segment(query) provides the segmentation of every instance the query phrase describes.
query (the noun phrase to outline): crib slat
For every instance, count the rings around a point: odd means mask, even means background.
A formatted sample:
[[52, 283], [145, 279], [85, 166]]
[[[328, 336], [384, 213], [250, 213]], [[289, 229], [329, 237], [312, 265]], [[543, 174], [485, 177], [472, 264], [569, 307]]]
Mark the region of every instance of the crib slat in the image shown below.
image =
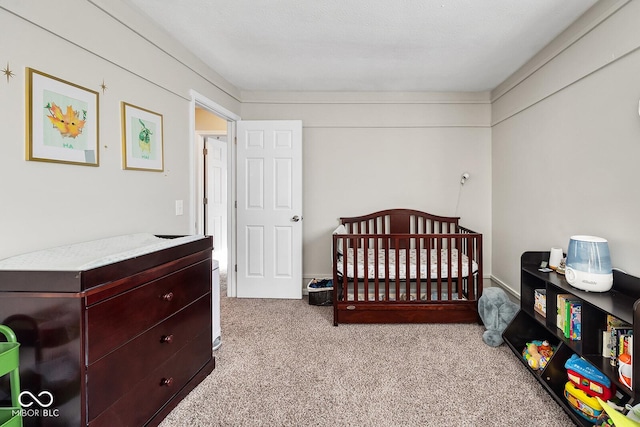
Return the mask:
[[368, 275], [369, 267], [369, 241], [368, 237], [363, 239], [363, 246], [362, 251], [363, 249], [364, 267], [364, 300], [367, 301], [369, 300], [368, 291], [369, 293], [369, 273]]
[[483, 241], [482, 234], [477, 234], [477, 237], [475, 238], [476, 246], [475, 244], [476, 261], [478, 265], [478, 272], [476, 277], [478, 278], [478, 284], [477, 286], [474, 300], [478, 299], [482, 293], [483, 285], [483, 264], [482, 266], [483, 260], [483, 251], [482, 247]]
[[456, 284], [458, 299], [460, 299], [462, 294], [466, 294], [465, 286], [464, 282], [465, 282], [463, 274], [463, 260], [465, 249], [464, 251], [463, 240], [460, 236], [456, 240], [456, 247], [458, 258], [457, 267]]
[[431, 255], [433, 248], [434, 240], [430, 238], [427, 241], [427, 275], [426, 292], [427, 300], [431, 300], [432, 288], [431, 267], [432, 269], [431, 260]]
[[405, 251], [405, 293], [405, 301], [411, 301], [411, 272], [410, 253], [413, 242], [413, 238], [406, 237], [402, 240], [406, 240], [405, 247], [404, 251]]
[[[475, 289], [473, 277], [473, 270], [472, 266], [474, 255], [473, 243], [477, 243], [474, 238], [467, 238], [467, 245], [466, 250], [468, 258], [467, 288], [466, 292], [469, 299], [475, 300]], [[482, 277], [478, 277], [478, 281], [482, 281]]]
[[395, 301], [397, 302], [399, 301], [400, 289], [400, 261], [398, 239], [396, 236], [394, 239], [395, 261]]
[[441, 257], [442, 249], [442, 237], [437, 237], [436, 239], [437, 253], [436, 251], [437, 263], [437, 295], [436, 299], [438, 299], [442, 292], [442, 261]]
[[343, 273], [342, 282], [342, 300], [347, 302], [348, 288], [348, 278], [347, 269], [348, 247], [348, 243], [347, 239], [341, 236], [336, 236], [336, 240], [340, 240], [343, 251], [343, 256], [341, 257], [342, 263], [342, 267], [341, 269]]
[[358, 281], [359, 283], [358, 276], [358, 252], [359, 240], [354, 237], [351, 241], [353, 252], [354, 273], [353, 288], [353, 301], [358, 301]]
[[422, 261], [421, 263], [422, 238], [418, 236], [416, 243], [415, 242], [416, 248], [416, 300], [421, 302], [421, 269]]
[[447, 299], [450, 300], [452, 299], [453, 276], [452, 271], [452, 239], [450, 236], [447, 240], [447, 263], [446, 261], [447, 269]]
[[385, 301], [389, 301], [390, 297], [390, 293], [389, 290], [390, 286], [389, 269], [389, 254], [390, 238], [385, 238], [384, 252], [385, 264]]
[[379, 255], [378, 257], [379, 251], [379, 239], [375, 237], [374, 242], [374, 262], [375, 266], [374, 285], [375, 292], [374, 297], [374, 301], [379, 301], [380, 282], [379, 281]]

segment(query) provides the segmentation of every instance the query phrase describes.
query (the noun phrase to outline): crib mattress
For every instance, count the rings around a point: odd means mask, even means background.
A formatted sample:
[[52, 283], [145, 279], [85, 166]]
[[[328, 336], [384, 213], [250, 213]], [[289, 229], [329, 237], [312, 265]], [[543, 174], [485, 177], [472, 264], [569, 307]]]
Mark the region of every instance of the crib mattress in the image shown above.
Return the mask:
[[[419, 271], [421, 280], [428, 278], [435, 279], [439, 278], [443, 279], [469, 276], [469, 268], [471, 268], [471, 274], [475, 274], [478, 269], [477, 263], [464, 254], [459, 254], [458, 249], [443, 249], [439, 250], [440, 258], [440, 264], [438, 264], [438, 249], [431, 249], [429, 254], [427, 249], [420, 249], [420, 263], [418, 267], [418, 249], [408, 249], [409, 266], [407, 270], [407, 250], [383, 249], [377, 251], [371, 248], [366, 251], [362, 249], [357, 249], [357, 259], [354, 263], [354, 248], [348, 248], [346, 254], [346, 261], [340, 259], [337, 266], [338, 273], [349, 278], [355, 278], [354, 272], [357, 271], [357, 278], [362, 279], [367, 278], [372, 279], [376, 278], [394, 280], [396, 279], [396, 263], [399, 263], [398, 279], [406, 281], [408, 269], [410, 280], [416, 279]], [[461, 260], [462, 270], [459, 276], [459, 256]], [[367, 261], [365, 277], [365, 255]], [[449, 251], [450, 253], [451, 265], [449, 265]], [[386, 259], [388, 255], [388, 274]], [[396, 262], [396, 251], [399, 255]], [[376, 273], [376, 257], [378, 261]], [[346, 264], [346, 272], [343, 270]]]

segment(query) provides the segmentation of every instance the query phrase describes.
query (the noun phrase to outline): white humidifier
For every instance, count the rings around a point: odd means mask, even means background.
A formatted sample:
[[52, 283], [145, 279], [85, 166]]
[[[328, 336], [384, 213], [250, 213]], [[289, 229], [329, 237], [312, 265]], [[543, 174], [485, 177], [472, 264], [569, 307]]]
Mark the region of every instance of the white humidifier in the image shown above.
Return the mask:
[[609, 249], [607, 240], [599, 237], [582, 235], [571, 236], [567, 253], [565, 277], [568, 283], [574, 287], [587, 291], [598, 292], [605, 292], [611, 289], [613, 281], [612, 269]]

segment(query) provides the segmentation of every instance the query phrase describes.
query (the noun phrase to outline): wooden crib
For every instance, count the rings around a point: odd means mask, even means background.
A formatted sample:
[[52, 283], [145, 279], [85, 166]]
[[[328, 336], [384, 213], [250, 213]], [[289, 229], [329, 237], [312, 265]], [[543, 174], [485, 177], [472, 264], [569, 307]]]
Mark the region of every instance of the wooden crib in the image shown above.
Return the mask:
[[482, 293], [482, 235], [459, 225], [459, 217], [444, 217], [409, 209], [390, 209], [361, 216], [340, 218], [340, 226], [333, 232], [333, 291], [334, 325], [341, 323], [469, 323], [480, 322], [478, 311], [478, 300]]

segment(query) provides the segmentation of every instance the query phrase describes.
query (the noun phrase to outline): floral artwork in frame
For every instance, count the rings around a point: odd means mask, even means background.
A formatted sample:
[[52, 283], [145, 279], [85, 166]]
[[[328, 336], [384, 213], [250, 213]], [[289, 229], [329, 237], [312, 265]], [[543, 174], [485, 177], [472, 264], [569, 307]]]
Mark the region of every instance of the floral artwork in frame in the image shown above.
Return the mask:
[[98, 123], [98, 92], [80, 86], [27, 67], [27, 133], [26, 160], [93, 166], [99, 166]]
[[164, 168], [163, 155], [163, 116], [153, 112], [122, 101], [122, 132], [123, 168], [133, 170], [145, 170], [162, 172]]

